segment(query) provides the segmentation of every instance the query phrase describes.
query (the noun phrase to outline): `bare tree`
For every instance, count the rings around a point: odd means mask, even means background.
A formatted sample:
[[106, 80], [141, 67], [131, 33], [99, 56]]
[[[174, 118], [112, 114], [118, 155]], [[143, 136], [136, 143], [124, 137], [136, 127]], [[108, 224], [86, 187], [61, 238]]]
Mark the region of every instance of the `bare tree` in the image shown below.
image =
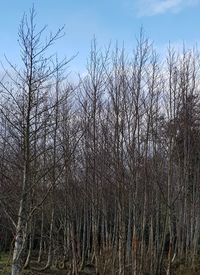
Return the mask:
[[[22, 170], [20, 189], [20, 199], [18, 217], [16, 224], [15, 242], [15, 246], [13, 254], [12, 275], [19, 274], [23, 263], [23, 252], [26, 246], [28, 225], [32, 216], [33, 211], [33, 207], [31, 204], [31, 195], [35, 185], [34, 181], [32, 179], [32, 170], [33, 159], [37, 156], [33, 156], [35, 140], [45, 123], [41, 122], [37, 122], [38, 112], [40, 115], [43, 111], [41, 104], [42, 104], [44, 92], [53, 84], [51, 79], [55, 72], [61, 70], [69, 62], [65, 59], [54, 67], [52, 63], [52, 58], [44, 55], [52, 44], [63, 35], [63, 28], [59, 29], [55, 34], [50, 34], [44, 43], [42, 43], [42, 36], [46, 27], [38, 31], [35, 24], [35, 9], [31, 8], [29, 20], [26, 15], [24, 16], [19, 29], [19, 40], [21, 51], [21, 58], [24, 66], [23, 70], [19, 70], [8, 61], [11, 68], [14, 72], [12, 75], [7, 72], [9, 77], [13, 83], [14, 88], [11, 90], [2, 83], [1, 83], [7, 102], [11, 97], [14, 109], [11, 119], [6, 114], [6, 110], [4, 106], [2, 106], [1, 111], [8, 122], [12, 132], [12, 129], [17, 132], [17, 138], [21, 139], [22, 159]], [[16, 119], [18, 123], [14, 123]]]

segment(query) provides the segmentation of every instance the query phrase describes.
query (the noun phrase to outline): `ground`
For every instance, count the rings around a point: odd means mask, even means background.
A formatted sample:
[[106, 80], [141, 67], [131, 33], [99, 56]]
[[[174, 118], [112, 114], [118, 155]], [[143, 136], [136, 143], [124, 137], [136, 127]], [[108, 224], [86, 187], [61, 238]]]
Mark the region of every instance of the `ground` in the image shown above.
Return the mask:
[[[10, 266], [11, 258], [9, 254], [0, 254], [0, 275], [10, 275]], [[66, 272], [68, 271], [64, 270], [61, 270], [54, 269], [50, 270], [41, 271], [31, 270], [27, 270], [23, 271], [22, 275], [64, 275], [68, 274]], [[36, 270], [36, 268], [38, 269], [42, 267], [42, 264], [40, 267], [36, 262], [33, 262], [32, 265]], [[45, 266], [45, 262], [43, 265], [44, 266]]]
[[[35, 269], [39, 269], [37, 270], [39, 271], [31, 269], [23, 271], [22, 274], [23, 275], [66, 275], [68, 271], [66, 270], [54, 269], [56, 268], [49, 270], [41, 271], [38, 270], [40, 269], [44, 266], [45, 266], [45, 262], [41, 263], [40, 265], [35, 261], [34, 260], [31, 264], [31, 266]], [[174, 270], [171, 275], [200, 275], [200, 258], [198, 258], [195, 263], [195, 265], [193, 268], [189, 266], [186, 266], [182, 263], [177, 264], [176, 268]], [[10, 269], [11, 255], [7, 254], [0, 254], [0, 275], [10, 275]]]

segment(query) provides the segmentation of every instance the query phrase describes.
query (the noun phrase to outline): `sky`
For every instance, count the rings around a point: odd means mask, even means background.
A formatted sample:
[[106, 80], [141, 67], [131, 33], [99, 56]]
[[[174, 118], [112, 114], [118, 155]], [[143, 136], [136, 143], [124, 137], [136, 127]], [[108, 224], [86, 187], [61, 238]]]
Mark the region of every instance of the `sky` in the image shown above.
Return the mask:
[[58, 41], [52, 51], [57, 52], [59, 58], [76, 56], [71, 62], [69, 66], [69, 70], [82, 73], [85, 67], [90, 48], [91, 40], [95, 35], [99, 48], [105, 48], [110, 42], [115, 44], [117, 39], [120, 45], [124, 44], [127, 51], [132, 51], [136, 43], [136, 38], [139, 34], [141, 27], [143, 27], [145, 34], [154, 44], [156, 49], [162, 54], [170, 43], [178, 47], [184, 42], [186, 46], [191, 47], [196, 44], [200, 45], [200, 0], [31, 0], [1, 0], [0, 23], [0, 33], [1, 37], [0, 48], [0, 61], [5, 62], [5, 54], [14, 65], [19, 63], [20, 57], [18, 41], [18, 28], [22, 17], [24, 13], [29, 13], [29, 9], [34, 5], [37, 14], [36, 21], [38, 29], [48, 24], [48, 30], [54, 32], [60, 27], [65, 25], [65, 36]]

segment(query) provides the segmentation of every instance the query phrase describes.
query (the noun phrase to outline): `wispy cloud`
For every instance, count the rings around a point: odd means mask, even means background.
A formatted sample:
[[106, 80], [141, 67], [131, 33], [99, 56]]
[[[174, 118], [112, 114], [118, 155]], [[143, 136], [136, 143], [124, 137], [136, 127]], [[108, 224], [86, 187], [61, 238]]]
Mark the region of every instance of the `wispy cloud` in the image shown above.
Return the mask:
[[181, 11], [183, 9], [190, 6], [194, 6], [198, 4], [200, 0], [137, 0], [137, 4], [138, 14], [140, 16], [151, 16], [168, 12], [177, 13]]

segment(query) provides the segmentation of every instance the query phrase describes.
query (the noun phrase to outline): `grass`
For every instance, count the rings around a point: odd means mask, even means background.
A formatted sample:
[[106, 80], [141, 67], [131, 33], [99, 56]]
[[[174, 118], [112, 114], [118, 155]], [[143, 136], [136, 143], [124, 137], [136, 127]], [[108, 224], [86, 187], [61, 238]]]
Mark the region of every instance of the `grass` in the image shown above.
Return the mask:
[[0, 256], [0, 275], [10, 275], [10, 255], [7, 253], [1, 253]]
[[[172, 266], [172, 273], [170, 274], [177, 275], [200, 275], [200, 255], [197, 255], [194, 260], [192, 264], [187, 264], [184, 259], [177, 259]], [[31, 265], [32, 269], [30, 269], [22, 271], [22, 274], [25, 275], [65, 275], [67, 274], [67, 270], [61, 270], [54, 268], [53, 268], [49, 270], [41, 271], [37, 271], [33, 268], [39, 269], [43, 266], [45, 266], [46, 261], [39, 264], [38, 264], [36, 260], [31, 262]], [[0, 275], [10, 275], [11, 273], [11, 255], [8, 253], [1, 253], [0, 256]]]
[[0, 264], [8, 264], [10, 261], [10, 257], [9, 253], [0, 253]]
[[[0, 253], [0, 275], [10, 275], [11, 273], [11, 258], [9, 253]], [[25, 270], [22, 271], [21, 274], [26, 275], [63, 275], [61, 274], [66, 275], [66, 270], [62, 270], [54, 269], [53, 268], [50, 270], [46, 270], [42, 272], [29, 269]], [[37, 269], [38, 268], [42, 267], [39, 264], [38, 266], [36, 265]], [[34, 265], [35, 263], [36, 262], [31, 263]], [[43, 263], [43, 267], [45, 264], [46, 263]]]

